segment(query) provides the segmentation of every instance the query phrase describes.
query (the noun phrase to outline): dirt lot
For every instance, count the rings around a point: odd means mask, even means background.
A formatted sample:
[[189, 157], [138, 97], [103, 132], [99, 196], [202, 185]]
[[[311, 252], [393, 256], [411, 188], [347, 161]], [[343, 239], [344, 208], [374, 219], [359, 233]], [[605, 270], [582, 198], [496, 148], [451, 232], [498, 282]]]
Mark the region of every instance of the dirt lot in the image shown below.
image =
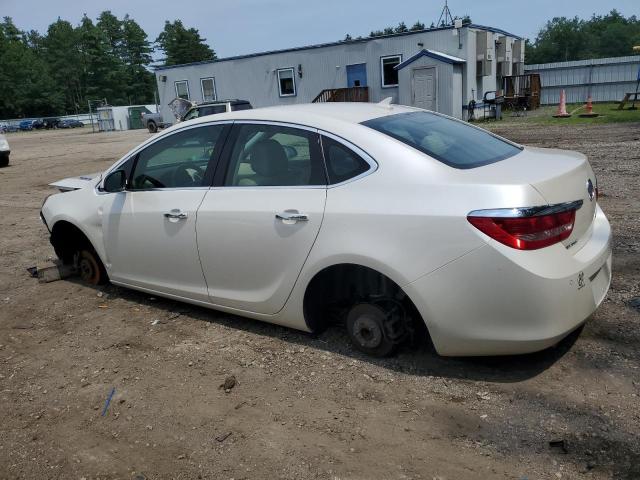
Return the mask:
[[[633, 306], [640, 293], [640, 181], [640, 123], [589, 126], [499, 125], [493, 129], [521, 143], [578, 150], [590, 155], [604, 196], [600, 201], [614, 227], [614, 281], [608, 297], [580, 335], [539, 354], [505, 358], [460, 359], [440, 358], [426, 347], [406, 349], [393, 359], [373, 360], [351, 351], [344, 332], [336, 328], [316, 338], [291, 330], [173, 302], [110, 286], [97, 290], [72, 280], [40, 285], [24, 269], [54, 254], [37, 212], [52, 180], [105, 169], [117, 157], [147, 137], [147, 132], [96, 134], [78, 130], [8, 135], [13, 151], [11, 166], [0, 171], [0, 463], [0, 478], [107, 479], [119, 478], [242, 479], [276, 478], [375, 479], [636, 479], [640, 478], [640, 305]], [[239, 383], [228, 393], [218, 387], [232, 373]], [[100, 415], [112, 387], [116, 392], [105, 416]], [[564, 440], [564, 448], [548, 443]]]

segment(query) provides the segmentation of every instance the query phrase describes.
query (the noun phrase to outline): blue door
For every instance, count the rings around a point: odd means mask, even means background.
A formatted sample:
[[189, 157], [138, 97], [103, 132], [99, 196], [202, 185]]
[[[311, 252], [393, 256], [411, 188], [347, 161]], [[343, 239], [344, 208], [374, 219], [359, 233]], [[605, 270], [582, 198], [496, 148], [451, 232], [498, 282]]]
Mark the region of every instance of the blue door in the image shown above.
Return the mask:
[[362, 64], [346, 65], [347, 73], [347, 81], [348, 87], [363, 87], [367, 86], [366, 64], [362, 63]]

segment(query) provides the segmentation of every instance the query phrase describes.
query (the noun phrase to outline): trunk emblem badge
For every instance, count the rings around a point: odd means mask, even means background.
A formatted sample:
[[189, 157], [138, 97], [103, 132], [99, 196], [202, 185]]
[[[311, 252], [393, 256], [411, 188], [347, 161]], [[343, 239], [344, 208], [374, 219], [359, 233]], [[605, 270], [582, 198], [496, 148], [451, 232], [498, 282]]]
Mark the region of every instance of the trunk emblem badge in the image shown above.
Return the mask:
[[591, 179], [588, 179], [586, 183], [587, 190], [589, 197], [590, 201], [593, 201], [595, 194], [595, 190], [592, 182]]

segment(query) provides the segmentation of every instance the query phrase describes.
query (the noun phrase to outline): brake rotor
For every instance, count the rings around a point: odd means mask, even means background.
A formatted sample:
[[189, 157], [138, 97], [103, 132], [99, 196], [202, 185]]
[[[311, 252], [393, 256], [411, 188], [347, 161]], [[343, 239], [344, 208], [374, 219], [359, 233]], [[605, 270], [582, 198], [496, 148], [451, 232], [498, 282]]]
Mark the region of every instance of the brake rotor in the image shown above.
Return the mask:
[[376, 349], [382, 342], [384, 337], [383, 324], [385, 318], [385, 314], [379, 307], [369, 304], [360, 304], [353, 308], [348, 316], [356, 316], [352, 321], [351, 333], [354, 339], [361, 347], [369, 349]]
[[83, 250], [80, 254], [78, 262], [78, 270], [80, 274], [81, 279], [85, 282], [89, 284], [97, 284], [99, 279], [100, 272], [99, 267], [95, 258], [89, 251]]

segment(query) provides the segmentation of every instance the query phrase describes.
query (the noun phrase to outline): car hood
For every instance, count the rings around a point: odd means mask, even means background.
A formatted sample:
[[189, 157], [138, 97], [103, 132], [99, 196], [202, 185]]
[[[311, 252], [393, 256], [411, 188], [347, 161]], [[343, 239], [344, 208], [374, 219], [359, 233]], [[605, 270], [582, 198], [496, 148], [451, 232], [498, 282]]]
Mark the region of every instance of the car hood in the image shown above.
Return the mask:
[[76, 177], [72, 177], [66, 178], [50, 184], [49, 185], [53, 187], [57, 188], [62, 192], [71, 191], [93, 186], [100, 180], [102, 176], [102, 172], [92, 173], [94, 174], [83, 175]]
[[168, 104], [172, 112], [177, 120], [180, 121], [188, 111], [191, 108], [196, 105], [194, 103], [188, 100], [178, 97], [176, 97]]

